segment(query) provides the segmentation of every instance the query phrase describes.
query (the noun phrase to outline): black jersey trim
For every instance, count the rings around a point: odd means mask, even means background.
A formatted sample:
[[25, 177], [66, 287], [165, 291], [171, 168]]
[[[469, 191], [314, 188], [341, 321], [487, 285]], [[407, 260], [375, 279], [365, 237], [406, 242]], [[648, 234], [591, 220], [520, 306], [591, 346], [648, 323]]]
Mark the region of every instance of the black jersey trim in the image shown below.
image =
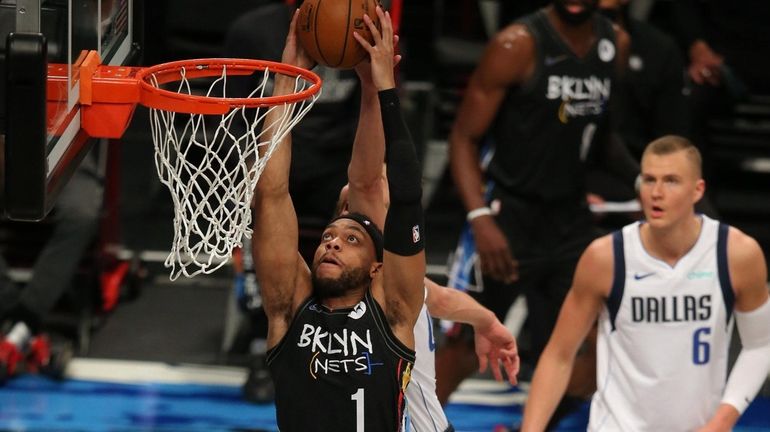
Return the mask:
[[541, 9], [535, 14], [537, 18], [536, 22], [541, 26], [554, 43], [562, 49], [572, 59], [581, 63], [584, 63], [598, 56], [598, 46], [600, 41], [605, 38], [611, 40], [617, 51], [617, 44], [615, 32], [610, 21], [606, 18], [597, 14], [594, 18], [594, 29], [596, 38], [591, 47], [583, 57], [579, 57], [567, 43], [550, 22], [546, 13], [545, 9]]
[[289, 335], [295, 327], [299, 317], [314, 299], [314, 296], [309, 296], [301, 305], [297, 310], [286, 332], [280, 341], [273, 347], [266, 351], [266, 364], [269, 366], [274, 359], [278, 356], [285, 345]]
[[732, 317], [735, 300], [735, 296], [729, 272], [727, 249], [727, 242], [729, 230], [729, 225], [720, 222], [718, 229], [717, 246], [717, 264], [719, 281], [726, 310], [726, 325], [728, 325]]
[[536, 21], [538, 14], [534, 14], [523, 18], [517, 22], [525, 27], [534, 40], [535, 48], [535, 68], [531, 77], [516, 87], [514, 94], [530, 94], [536, 91], [537, 85], [542, 77], [544, 68], [545, 46], [542, 33]]
[[407, 347], [394, 336], [383, 311], [379, 304], [374, 298], [371, 293], [371, 288], [367, 291], [364, 299], [374, 318], [374, 322], [383, 338], [386, 345], [391, 351], [399, 357], [414, 364], [416, 355], [414, 350]]
[[624, 241], [622, 231], [615, 231], [612, 235], [613, 245], [614, 267], [612, 288], [609, 296], [606, 301], [610, 317], [612, 331], [616, 330], [616, 319], [622, 300], [624, 292], [625, 278]]

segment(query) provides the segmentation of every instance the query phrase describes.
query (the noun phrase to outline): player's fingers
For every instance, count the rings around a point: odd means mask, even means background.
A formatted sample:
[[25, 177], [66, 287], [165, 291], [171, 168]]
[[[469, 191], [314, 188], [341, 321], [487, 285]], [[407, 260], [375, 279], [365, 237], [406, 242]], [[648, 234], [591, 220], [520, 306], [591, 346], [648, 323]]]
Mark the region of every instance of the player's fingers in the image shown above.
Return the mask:
[[488, 361], [485, 355], [477, 354], [477, 355], [479, 362], [479, 373], [482, 373], [486, 371], [488, 365]]
[[371, 54], [371, 50], [373, 49], [372, 45], [362, 36], [357, 32], [355, 30], [353, 33], [354, 38], [358, 41], [358, 42], [367, 52]]
[[382, 8], [378, 8], [377, 11], [382, 27], [383, 38], [385, 39], [387, 43], [392, 43], [392, 40], [395, 33], [392, 25], [392, 21], [390, 15], [387, 11], [383, 12]]
[[500, 361], [498, 357], [494, 356], [492, 356], [490, 361], [491, 365], [490, 367], [493, 375], [496, 381], [500, 382], [504, 380], [503, 379], [502, 373], [500, 367]]
[[518, 278], [518, 263], [513, 257], [509, 249], [506, 249], [503, 254], [503, 258], [502, 261], [504, 266], [503, 270], [505, 277], [505, 281], [509, 283], [515, 282]]
[[508, 377], [508, 381], [513, 385], [517, 384], [518, 364], [518, 357], [516, 357], [514, 361], [509, 358], [505, 358], [503, 363], [506, 373]]
[[395, 55], [394, 58], [394, 67], [398, 65], [400, 62], [402, 58], [402, 56], [400, 55]]
[[299, 13], [299, 9], [300, 8], [296, 9], [292, 17], [290, 24], [289, 33], [287, 35], [292, 36], [296, 34], [296, 25], [298, 18]]
[[382, 35], [377, 27], [374, 22], [368, 14], [364, 14], [364, 19], [365, 23], [369, 29], [373, 37], [374, 44], [379, 45], [382, 40]]
[[393, 31], [392, 23], [389, 12], [385, 11], [378, 5], [375, 10], [375, 11], [380, 21], [381, 27], [384, 35], [387, 35], [389, 39], [392, 37]]
[[[496, 259], [491, 257], [482, 261], [482, 271], [485, 276], [488, 276], [496, 280], [503, 280], [503, 274], [501, 271]], [[486, 263], [486, 265], [483, 264]]]

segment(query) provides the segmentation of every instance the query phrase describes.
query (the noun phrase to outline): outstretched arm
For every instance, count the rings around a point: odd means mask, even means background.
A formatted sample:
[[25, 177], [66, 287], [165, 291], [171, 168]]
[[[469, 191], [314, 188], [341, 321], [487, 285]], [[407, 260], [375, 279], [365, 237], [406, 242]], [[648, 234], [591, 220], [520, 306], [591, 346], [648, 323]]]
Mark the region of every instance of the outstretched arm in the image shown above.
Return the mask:
[[495, 378], [499, 381], [504, 380], [499, 366], [501, 362], [511, 384], [517, 384], [516, 376], [520, 365], [516, 341], [505, 326], [498, 320], [494, 313], [482, 306], [466, 293], [453, 288], [441, 286], [425, 277], [425, 283], [428, 293], [425, 303], [431, 315], [438, 318], [469, 324], [474, 327], [475, 337], [476, 353], [479, 360], [479, 371], [484, 372], [489, 364]]
[[767, 270], [762, 250], [754, 239], [732, 227], [728, 235], [728, 262], [729, 274], [735, 294], [735, 319], [742, 344], [742, 349], [730, 374], [723, 396], [722, 401], [717, 410], [710, 420], [700, 431], [728, 431], [732, 429], [740, 416], [754, 398], [770, 372], [770, 302], [766, 285], [767, 277]]
[[[355, 69], [361, 82], [361, 98], [359, 118], [348, 171], [349, 188], [348, 193], [348, 200], [349, 210], [367, 215], [381, 228], [383, 227], [388, 203], [385, 195], [387, 187], [383, 177], [383, 172], [385, 152], [385, 140], [378, 94], [378, 90], [372, 79], [371, 62], [367, 59], [357, 65]], [[400, 56], [394, 56], [394, 66], [400, 60]], [[394, 45], [399, 38], [394, 35]]]
[[582, 255], [576, 269], [572, 286], [562, 306], [556, 326], [538, 362], [525, 408], [522, 431], [543, 431], [567, 388], [577, 351], [597, 318], [603, 303], [611, 288], [614, 262], [611, 236], [606, 236], [594, 241]]
[[[265, 167], [257, 184], [254, 205], [253, 257], [256, 275], [259, 281], [265, 311], [269, 321], [268, 338], [268, 347], [272, 347], [279, 342], [287, 330], [295, 308], [299, 301], [310, 294], [310, 284], [309, 271], [297, 251], [298, 235], [297, 217], [289, 192], [289, 171], [291, 159], [291, 136], [287, 133], [282, 142], [273, 153]], [[282, 59], [282, 62], [304, 67], [312, 65], [295, 40], [296, 12], [291, 22]], [[287, 114], [287, 106], [280, 105], [275, 107], [268, 113], [264, 122], [267, 140], [272, 133], [271, 126], [283, 116]], [[290, 94], [294, 89], [294, 79], [278, 74], [275, 79], [274, 95]]]
[[376, 10], [382, 27], [381, 33], [368, 16], [363, 16], [373, 36], [374, 45], [367, 42], [357, 33], [353, 34], [368, 53], [371, 63], [372, 80], [378, 90], [385, 140], [389, 195], [391, 202], [384, 225], [384, 253], [382, 287], [375, 286], [375, 296], [384, 301], [384, 308], [395, 334], [411, 346], [413, 342], [413, 328], [423, 303], [423, 279], [425, 272], [424, 233], [424, 218], [421, 202], [421, 171], [414, 146], [402, 115], [393, 74], [394, 51], [392, 22], [388, 13], [377, 6]]

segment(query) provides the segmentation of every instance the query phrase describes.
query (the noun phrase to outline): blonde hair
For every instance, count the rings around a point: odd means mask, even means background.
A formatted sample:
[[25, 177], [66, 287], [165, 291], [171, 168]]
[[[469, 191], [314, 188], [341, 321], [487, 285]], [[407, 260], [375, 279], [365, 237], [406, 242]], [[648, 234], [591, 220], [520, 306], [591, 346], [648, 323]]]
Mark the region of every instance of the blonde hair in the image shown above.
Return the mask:
[[649, 154], [652, 154], [660, 156], [672, 154], [680, 151], [684, 151], [687, 158], [691, 163], [698, 177], [702, 177], [702, 157], [700, 152], [694, 144], [689, 140], [681, 136], [673, 135], [666, 135], [655, 140], [648, 144], [643, 153], [642, 159]]

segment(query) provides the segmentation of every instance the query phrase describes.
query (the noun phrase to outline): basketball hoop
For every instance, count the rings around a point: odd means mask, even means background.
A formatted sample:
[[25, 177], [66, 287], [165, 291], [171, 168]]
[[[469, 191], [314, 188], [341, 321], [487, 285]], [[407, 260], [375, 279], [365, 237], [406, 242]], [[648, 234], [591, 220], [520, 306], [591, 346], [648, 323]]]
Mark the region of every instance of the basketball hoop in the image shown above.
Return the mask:
[[[178, 61], [145, 68], [97, 66], [92, 73], [81, 72], [82, 127], [92, 136], [104, 135], [121, 136], [131, 117], [117, 114], [138, 103], [150, 107], [150, 125], [154, 144], [156, 168], [161, 182], [169, 189], [174, 205], [174, 241], [164, 266], [171, 269], [170, 279], [175, 280], [181, 275], [192, 277], [201, 273], [210, 274], [228, 262], [234, 249], [241, 246], [244, 237], [251, 238], [251, 205], [256, 184], [269, 159], [282, 140], [310, 109], [320, 95], [321, 79], [312, 72], [286, 64], [259, 60], [214, 58]], [[271, 96], [274, 79], [278, 74], [294, 78], [294, 89], [290, 95]], [[231, 88], [227, 84], [235, 79], [248, 79], [254, 84], [247, 98], [230, 98]], [[282, 110], [271, 124], [265, 124], [266, 115], [276, 109]], [[119, 119], [111, 126], [108, 118]]]

